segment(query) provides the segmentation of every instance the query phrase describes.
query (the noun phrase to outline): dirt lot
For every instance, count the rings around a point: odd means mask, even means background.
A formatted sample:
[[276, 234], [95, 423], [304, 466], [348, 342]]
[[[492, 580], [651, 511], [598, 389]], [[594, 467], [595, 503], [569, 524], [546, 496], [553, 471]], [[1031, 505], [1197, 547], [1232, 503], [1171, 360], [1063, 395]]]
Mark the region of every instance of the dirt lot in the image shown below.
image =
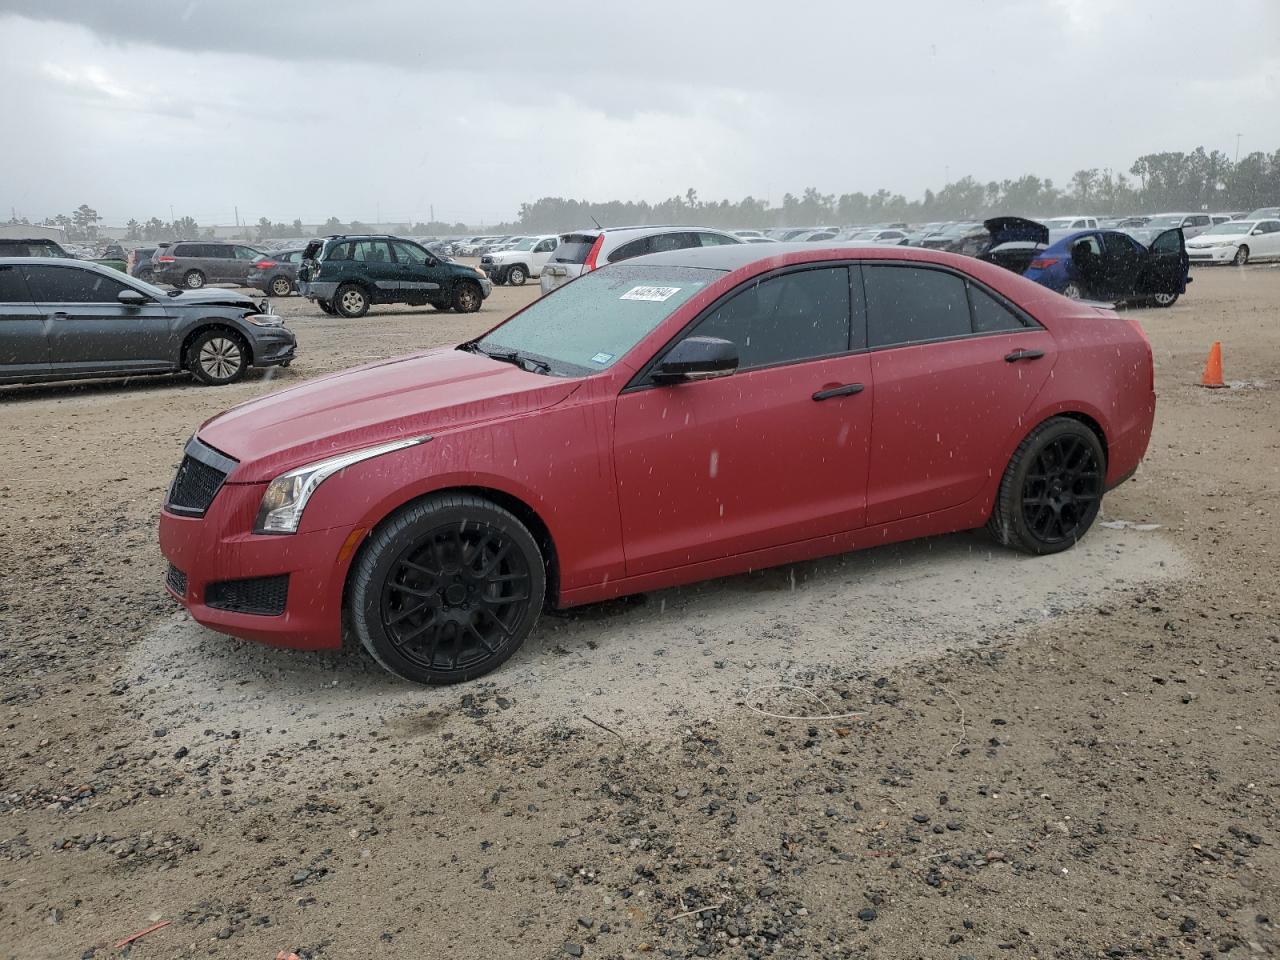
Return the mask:
[[[186, 437], [218, 410], [325, 371], [475, 334], [537, 292], [500, 288], [478, 316], [383, 308], [356, 322], [327, 317], [294, 299], [283, 307], [301, 342], [295, 366], [224, 389], [199, 388], [182, 379], [0, 390], [0, 957], [116, 957], [116, 941], [168, 920], [124, 952], [134, 957], [272, 958], [283, 948], [306, 958], [679, 957], [1238, 957], [1280, 954], [1280, 616], [1275, 579], [1280, 565], [1280, 268], [1199, 270], [1191, 294], [1171, 310], [1138, 312], [1155, 348], [1160, 402], [1151, 450], [1139, 475], [1107, 498], [1104, 525], [1067, 555], [1034, 561], [996, 549], [976, 532], [784, 568], [549, 617], [511, 663], [484, 681], [444, 690], [415, 689], [382, 675], [359, 654], [292, 654], [240, 643], [193, 626], [163, 594], [154, 520]], [[1223, 341], [1229, 391], [1193, 386], [1211, 340]]]

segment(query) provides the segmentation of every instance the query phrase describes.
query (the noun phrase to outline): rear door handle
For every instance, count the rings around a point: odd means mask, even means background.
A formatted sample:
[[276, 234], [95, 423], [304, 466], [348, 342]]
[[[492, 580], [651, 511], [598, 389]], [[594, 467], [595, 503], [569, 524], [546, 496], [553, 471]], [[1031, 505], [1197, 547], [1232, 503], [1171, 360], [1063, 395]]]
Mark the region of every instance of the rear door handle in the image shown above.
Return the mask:
[[1011, 363], [1026, 360], [1034, 360], [1044, 357], [1044, 351], [1040, 350], [1018, 349], [1004, 356], [1005, 361]]
[[812, 395], [813, 401], [821, 401], [837, 397], [847, 396], [861, 393], [864, 389], [864, 385], [860, 383], [852, 383], [844, 385], [821, 390]]

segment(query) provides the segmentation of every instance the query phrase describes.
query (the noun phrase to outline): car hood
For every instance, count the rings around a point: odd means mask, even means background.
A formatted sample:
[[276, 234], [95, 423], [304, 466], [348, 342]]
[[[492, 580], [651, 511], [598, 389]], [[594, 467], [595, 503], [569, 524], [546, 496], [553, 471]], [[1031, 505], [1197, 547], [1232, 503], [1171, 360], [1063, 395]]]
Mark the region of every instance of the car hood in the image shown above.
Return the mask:
[[1186, 247], [1207, 247], [1212, 246], [1220, 242], [1234, 242], [1246, 239], [1249, 235], [1246, 231], [1241, 233], [1225, 234], [1201, 235], [1186, 241]]
[[201, 440], [240, 462], [230, 478], [230, 482], [266, 482], [288, 470], [341, 453], [397, 439], [426, 435], [500, 418], [520, 415], [559, 403], [575, 391], [581, 381], [542, 376], [484, 356], [446, 347], [372, 364], [324, 377], [242, 404], [206, 422], [197, 432]]
[[1048, 243], [1050, 231], [1044, 224], [1016, 216], [1006, 216], [988, 219], [982, 223], [991, 235], [993, 245], [1018, 241], [1037, 243]]
[[185, 305], [214, 305], [244, 307], [248, 309], [259, 309], [260, 301], [256, 300], [245, 294], [230, 290], [220, 289], [215, 288], [195, 291], [187, 291], [170, 298], [170, 301]]

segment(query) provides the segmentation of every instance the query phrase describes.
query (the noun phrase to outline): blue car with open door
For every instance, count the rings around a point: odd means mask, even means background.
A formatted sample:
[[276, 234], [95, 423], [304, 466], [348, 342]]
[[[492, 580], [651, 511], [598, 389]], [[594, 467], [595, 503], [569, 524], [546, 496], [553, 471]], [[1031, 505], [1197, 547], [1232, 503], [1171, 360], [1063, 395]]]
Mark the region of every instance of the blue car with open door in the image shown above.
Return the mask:
[[1119, 303], [1148, 303], [1163, 307], [1172, 306], [1185, 291], [1189, 281], [1189, 262], [1182, 230], [1176, 228], [1161, 232], [1147, 245], [1120, 231], [1098, 230], [1076, 232], [1038, 251], [1023, 273], [1025, 277], [1068, 297]]

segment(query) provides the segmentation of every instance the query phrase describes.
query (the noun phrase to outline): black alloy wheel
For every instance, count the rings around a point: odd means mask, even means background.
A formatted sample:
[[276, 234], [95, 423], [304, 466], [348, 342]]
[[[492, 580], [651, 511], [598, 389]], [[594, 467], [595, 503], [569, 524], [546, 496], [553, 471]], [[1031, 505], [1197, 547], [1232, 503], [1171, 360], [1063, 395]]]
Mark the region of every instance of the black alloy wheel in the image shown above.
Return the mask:
[[469, 495], [436, 495], [410, 506], [374, 532], [352, 574], [351, 605], [353, 625], [363, 645], [382, 666], [403, 678], [422, 683], [450, 683], [468, 680], [495, 669], [517, 650], [534, 627], [541, 612], [546, 578], [542, 555], [532, 535], [514, 515], [488, 501]]
[[1105, 456], [1100, 440], [1088, 426], [1072, 418], [1055, 417], [1040, 425], [1019, 445], [1003, 477], [989, 527], [999, 543], [1033, 554], [1049, 554], [1068, 549], [1084, 536], [1098, 515], [1104, 490]]

